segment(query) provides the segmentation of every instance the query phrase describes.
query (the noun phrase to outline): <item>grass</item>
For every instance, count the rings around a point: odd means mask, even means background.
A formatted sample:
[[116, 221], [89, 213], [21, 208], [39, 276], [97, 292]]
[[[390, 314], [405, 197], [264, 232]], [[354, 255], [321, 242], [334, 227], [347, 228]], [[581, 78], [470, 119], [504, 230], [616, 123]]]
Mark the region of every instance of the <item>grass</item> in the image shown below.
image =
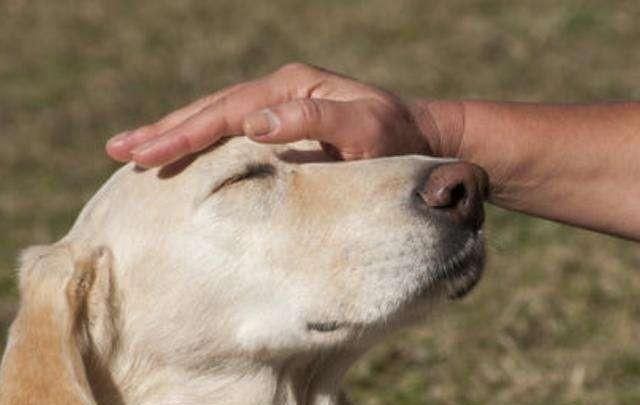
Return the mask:
[[[635, 1], [452, 1], [396, 0], [302, 2], [294, 0], [213, 2], [191, 0], [169, 1], [6, 1], [0, 4], [0, 235], [0, 327], [4, 331], [15, 309], [17, 296], [13, 269], [18, 250], [31, 244], [52, 242], [64, 234], [84, 202], [117, 166], [104, 156], [102, 146], [109, 135], [153, 119], [199, 95], [268, 72], [287, 61], [300, 60], [331, 68], [410, 96], [584, 102], [597, 100], [640, 98], [640, 53], [635, 51], [640, 40], [640, 7]], [[356, 404], [634, 404], [640, 402], [640, 251], [635, 244], [492, 208], [488, 216], [490, 259], [486, 277], [474, 293], [447, 312], [376, 347], [349, 375], [348, 390]]]

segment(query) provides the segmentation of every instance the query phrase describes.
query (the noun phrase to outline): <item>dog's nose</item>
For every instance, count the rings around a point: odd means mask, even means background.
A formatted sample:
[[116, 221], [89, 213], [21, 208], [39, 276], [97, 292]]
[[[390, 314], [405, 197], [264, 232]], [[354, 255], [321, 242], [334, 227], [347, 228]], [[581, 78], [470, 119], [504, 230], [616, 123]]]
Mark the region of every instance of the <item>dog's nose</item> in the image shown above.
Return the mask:
[[484, 170], [476, 165], [464, 162], [443, 163], [432, 169], [418, 193], [427, 206], [449, 217], [456, 223], [476, 230], [480, 228], [484, 220], [483, 201], [488, 197], [488, 176]]

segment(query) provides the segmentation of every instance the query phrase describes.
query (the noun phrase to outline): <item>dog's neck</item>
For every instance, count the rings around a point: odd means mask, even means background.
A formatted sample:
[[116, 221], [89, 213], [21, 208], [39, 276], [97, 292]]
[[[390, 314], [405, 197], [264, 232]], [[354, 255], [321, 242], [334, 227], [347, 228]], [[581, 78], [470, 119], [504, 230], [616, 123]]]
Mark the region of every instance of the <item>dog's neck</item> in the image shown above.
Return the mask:
[[143, 405], [152, 404], [156, 405], [180, 403], [186, 405], [204, 404], [219, 405], [347, 405], [348, 402], [341, 391], [340, 385], [344, 374], [355, 359], [356, 355], [340, 351], [285, 360], [267, 362], [252, 360], [221, 360], [208, 369], [193, 369], [171, 365], [145, 364], [144, 360], [135, 364], [115, 366], [109, 373], [109, 378], [91, 378], [94, 391], [100, 405], [105, 404], [123, 405], [136, 404]]

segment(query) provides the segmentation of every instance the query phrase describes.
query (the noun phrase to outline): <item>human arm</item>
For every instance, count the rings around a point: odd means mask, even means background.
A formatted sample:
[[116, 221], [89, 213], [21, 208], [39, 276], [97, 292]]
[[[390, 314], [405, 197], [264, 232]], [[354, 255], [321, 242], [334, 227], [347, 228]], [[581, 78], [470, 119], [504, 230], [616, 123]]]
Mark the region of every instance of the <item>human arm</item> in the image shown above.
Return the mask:
[[489, 174], [492, 186], [491, 201], [500, 207], [640, 241], [640, 103], [625, 102], [584, 105], [568, 104], [502, 103], [481, 101], [443, 102], [417, 101], [417, 113], [430, 127], [433, 120], [441, 130], [430, 142], [433, 154], [457, 157], [481, 165]]

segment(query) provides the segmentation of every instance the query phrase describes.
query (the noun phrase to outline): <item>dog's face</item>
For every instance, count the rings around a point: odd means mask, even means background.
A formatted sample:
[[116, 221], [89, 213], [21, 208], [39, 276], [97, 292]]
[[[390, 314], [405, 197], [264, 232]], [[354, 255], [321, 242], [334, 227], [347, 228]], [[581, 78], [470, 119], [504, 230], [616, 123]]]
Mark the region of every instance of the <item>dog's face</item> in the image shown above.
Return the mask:
[[[76, 251], [107, 247], [111, 257], [109, 287], [98, 286], [103, 295], [87, 299], [91, 317], [109, 316], [109, 322], [90, 321], [88, 333], [103, 354], [113, 345], [113, 338], [97, 335], [116, 334], [119, 347], [171, 363], [203, 368], [215, 358], [236, 357], [268, 359], [330, 347], [357, 345], [418, 317], [433, 300], [462, 295], [476, 283], [482, 270], [481, 201], [471, 201], [472, 208], [462, 222], [452, 203], [438, 194], [424, 197], [425, 185], [435, 169], [447, 161], [421, 157], [399, 157], [344, 163], [329, 162], [323, 151], [310, 149], [308, 143], [284, 147], [260, 146], [244, 138], [235, 138], [197, 157], [159, 170], [139, 170], [130, 165], [118, 171], [87, 205], [74, 226], [61, 243]], [[108, 299], [111, 316], [92, 311], [91, 305]], [[29, 276], [23, 275], [22, 301], [29, 298]]]
[[100, 232], [100, 244], [111, 247], [117, 264], [115, 270], [121, 291], [125, 330], [141, 345], [176, 354], [176, 345], [188, 344], [209, 353], [280, 353], [342, 343], [414, 316], [433, 298], [465, 292], [478, 280], [482, 266], [482, 234], [477, 228], [461, 226], [436, 215], [417, 194], [429, 173], [441, 160], [416, 157], [401, 157], [346, 163], [327, 162], [323, 152], [303, 149], [306, 145], [287, 147], [263, 147], [239, 137], [190, 162], [160, 171], [137, 172], [130, 167], [123, 169], [87, 209], [73, 231], [93, 239]]

